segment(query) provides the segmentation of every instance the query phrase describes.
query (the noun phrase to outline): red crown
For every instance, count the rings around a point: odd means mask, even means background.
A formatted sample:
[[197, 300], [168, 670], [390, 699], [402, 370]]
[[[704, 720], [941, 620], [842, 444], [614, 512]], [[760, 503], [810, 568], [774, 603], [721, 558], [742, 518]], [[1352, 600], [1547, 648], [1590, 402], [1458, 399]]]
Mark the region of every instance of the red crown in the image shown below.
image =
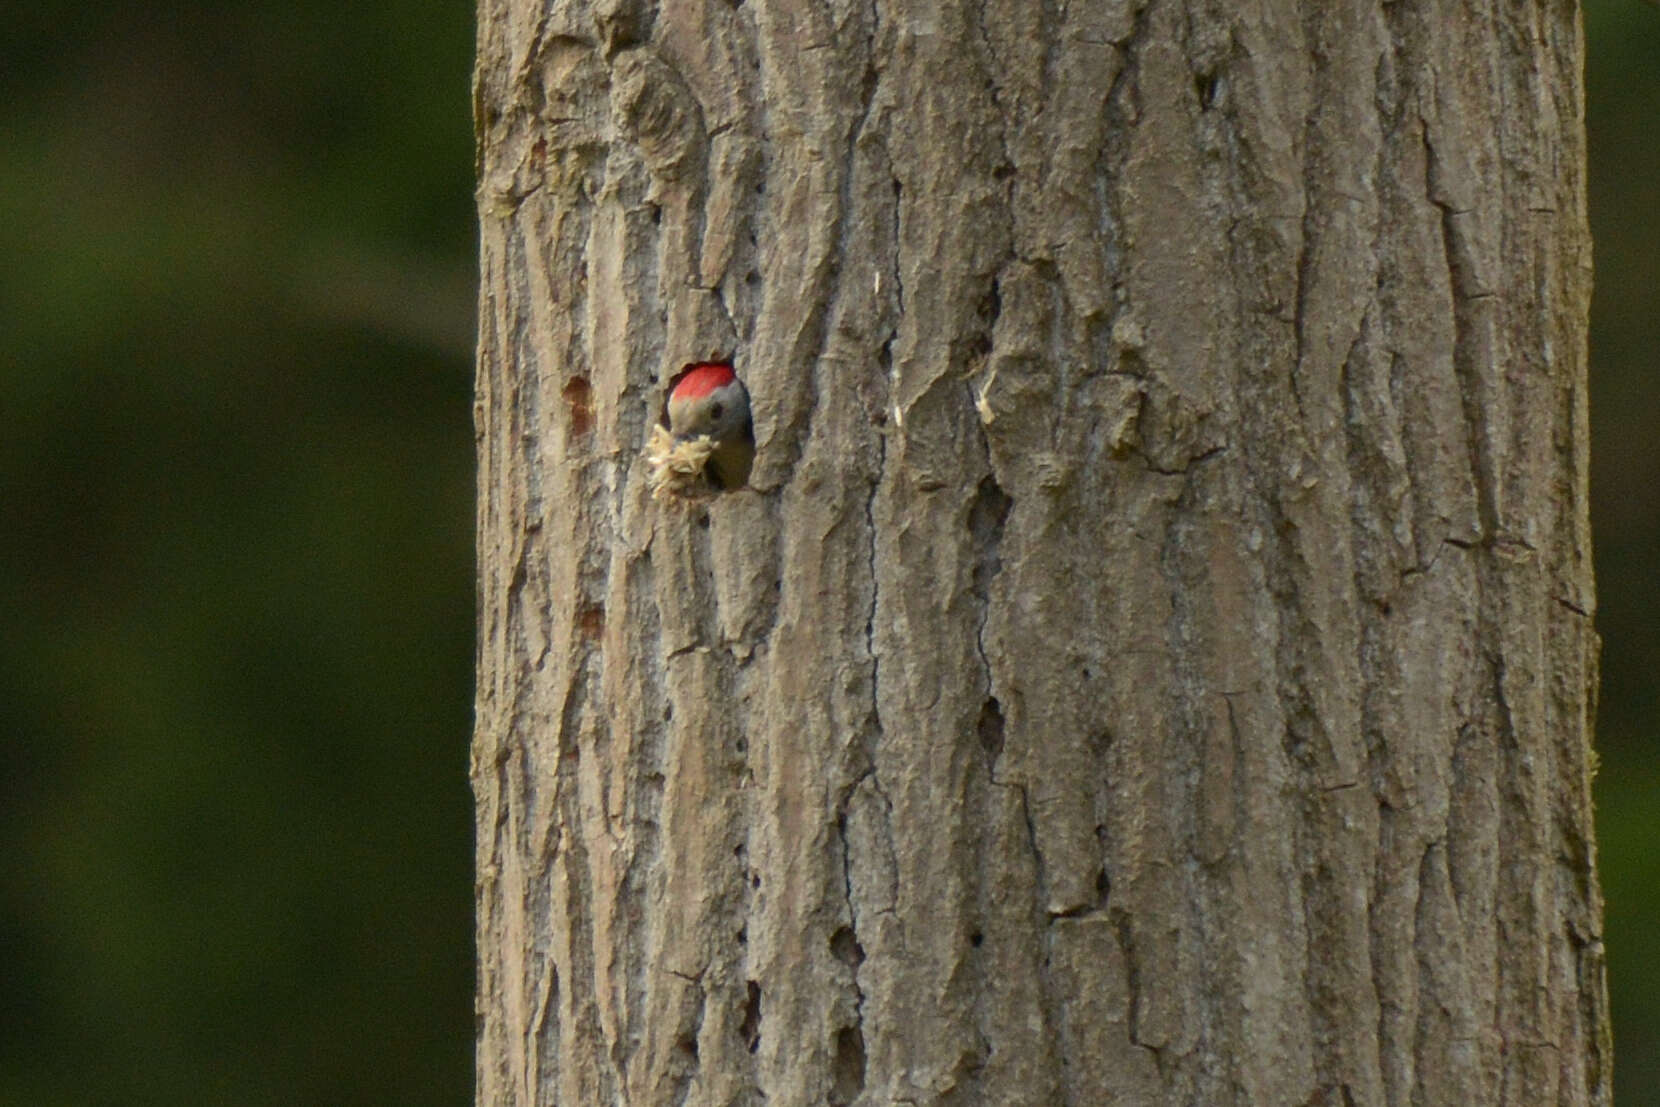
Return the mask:
[[671, 382], [670, 394], [677, 399], [687, 400], [699, 398], [734, 381], [736, 377], [732, 364], [725, 362], [699, 362], [690, 364], [681, 370]]

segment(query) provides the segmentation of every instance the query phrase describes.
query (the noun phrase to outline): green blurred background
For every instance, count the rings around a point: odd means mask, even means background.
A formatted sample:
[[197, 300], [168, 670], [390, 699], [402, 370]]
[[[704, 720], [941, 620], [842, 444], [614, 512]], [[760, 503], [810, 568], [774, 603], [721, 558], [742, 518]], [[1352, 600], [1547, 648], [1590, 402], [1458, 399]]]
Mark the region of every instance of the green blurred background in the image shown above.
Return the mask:
[[[469, 95], [472, 5], [434, 0], [250, 0], [241, 4], [45, 5], [8, 11], [0, 52], [0, 303], [0, 1058], [0, 1104], [465, 1104], [471, 1091], [471, 819], [465, 772], [471, 698], [472, 620], [470, 372], [474, 252]], [[1621, 1102], [1660, 1103], [1660, 854], [1653, 841], [1660, 784], [1660, 635], [1653, 583], [1660, 551], [1660, 142], [1660, 11], [1631, 0], [1605, 0], [1587, 8], [1593, 218], [1599, 275], [1593, 322], [1594, 487], [1604, 651], [1599, 806]]]

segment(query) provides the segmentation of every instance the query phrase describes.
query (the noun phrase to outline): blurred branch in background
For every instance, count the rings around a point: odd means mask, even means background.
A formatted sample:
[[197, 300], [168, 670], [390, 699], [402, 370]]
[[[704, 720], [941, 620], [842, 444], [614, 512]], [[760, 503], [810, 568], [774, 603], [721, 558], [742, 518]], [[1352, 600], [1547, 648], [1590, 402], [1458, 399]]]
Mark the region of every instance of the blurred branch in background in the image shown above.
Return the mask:
[[345, 243], [335, 239], [318, 239], [298, 246], [285, 282], [289, 302], [314, 319], [335, 326], [379, 335], [391, 344], [425, 350], [444, 359], [466, 361], [473, 355], [475, 282], [471, 269], [457, 269], [452, 260], [400, 254], [380, 243]]

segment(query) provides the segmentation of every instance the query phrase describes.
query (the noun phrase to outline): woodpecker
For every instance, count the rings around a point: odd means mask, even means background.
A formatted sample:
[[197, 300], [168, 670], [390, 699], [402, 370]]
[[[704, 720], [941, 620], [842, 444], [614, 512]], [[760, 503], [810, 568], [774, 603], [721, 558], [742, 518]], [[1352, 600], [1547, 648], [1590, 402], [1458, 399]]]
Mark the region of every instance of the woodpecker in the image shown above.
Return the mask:
[[677, 444], [707, 436], [712, 445], [704, 471], [708, 483], [721, 492], [743, 487], [748, 481], [755, 450], [753, 430], [748, 392], [729, 361], [690, 362], [671, 379], [661, 422]]

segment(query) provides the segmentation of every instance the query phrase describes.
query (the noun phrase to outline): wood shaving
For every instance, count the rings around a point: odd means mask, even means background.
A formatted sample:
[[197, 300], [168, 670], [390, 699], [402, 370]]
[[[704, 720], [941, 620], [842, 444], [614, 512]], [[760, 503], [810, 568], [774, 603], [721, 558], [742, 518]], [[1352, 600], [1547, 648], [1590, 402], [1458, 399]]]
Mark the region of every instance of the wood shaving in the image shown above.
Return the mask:
[[716, 491], [705, 475], [705, 467], [715, 448], [715, 440], [707, 435], [677, 442], [667, 429], [657, 423], [652, 429], [645, 451], [645, 458], [650, 469], [649, 485], [654, 497], [660, 501], [687, 500], [697, 501], [711, 498]]

